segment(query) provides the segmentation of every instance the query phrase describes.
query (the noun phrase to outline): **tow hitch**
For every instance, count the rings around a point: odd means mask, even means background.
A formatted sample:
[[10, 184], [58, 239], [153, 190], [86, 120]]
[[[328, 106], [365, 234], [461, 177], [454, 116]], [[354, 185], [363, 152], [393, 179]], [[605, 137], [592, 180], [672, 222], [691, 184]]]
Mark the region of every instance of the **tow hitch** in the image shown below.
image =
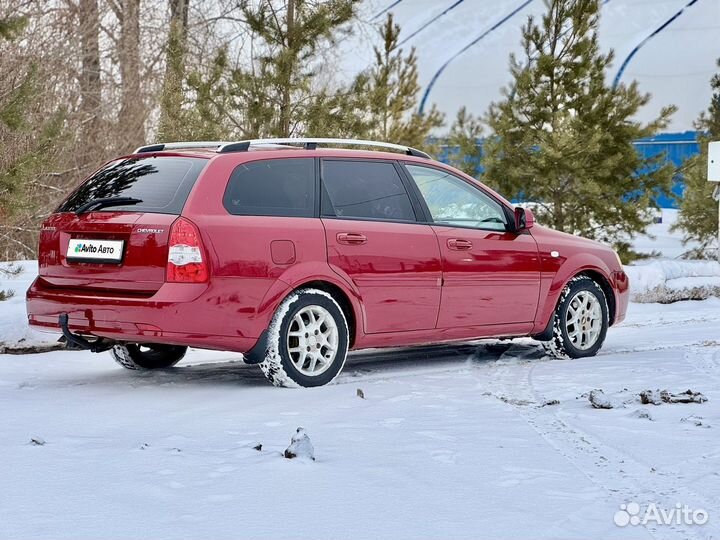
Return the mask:
[[106, 351], [113, 347], [116, 342], [100, 337], [93, 341], [90, 341], [79, 335], [74, 334], [69, 330], [68, 323], [69, 318], [67, 313], [61, 313], [59, 316], [59, 325], [62, 331], [64, 337], [67, 343], [68, 348], [82, 349], [97, 353]]

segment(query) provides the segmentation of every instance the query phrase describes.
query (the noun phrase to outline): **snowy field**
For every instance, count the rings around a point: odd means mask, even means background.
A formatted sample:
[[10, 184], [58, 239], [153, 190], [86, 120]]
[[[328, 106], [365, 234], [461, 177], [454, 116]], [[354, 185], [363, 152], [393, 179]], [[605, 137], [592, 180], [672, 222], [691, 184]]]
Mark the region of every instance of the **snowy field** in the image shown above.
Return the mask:
[[[603, 351], [597, 358], [569, 361], [549, 360], [530, 340], [354, 354], [336, 384], [315, 390], [286, 390], [269, 387], [258, 368], [242, 364], [238, 355], [193, 351], [178, 368], [158, 373], [135, 373], [117, 367], [106, 354], [62, 351], [0, 358], [0, 453], [5, 464], [0, 473], [0, 539], [57, 538], [389, 538], [719, 538], [720, 478], [718, 435], [720, 428], [720, 299], [664, 305], [632, 303], [627, 322], [611, 331]], [[672, 509], [677, 502], [709, 512], [711, 521], [704, 525], [616, 526], [612, 520], [620, 505], [633, 502]], [[701, 391], [709, 400], [700, 404], [640, 405], [639, 392], [649, 389]], [[298, 425], [305, 428], [315, 447], [316, 461], [285, 460], [281, 455]], [[611, 410], [593, 409], [584, 393], [600, 388], [617, 407]]]
[[[465, 538], [720, 539], [720, 298], [667, 304], [631, 303], [626, 322], [611, 330], [599, 357], [581, 360], [550, 360], [531, 339], [354, 353], [336, 383], [319, 389], [289, 390], [270, 387], [257, 367], [242, 364], [241, 355], [193, 350], [176, 369], [150, 373], [131, 372], [116, 366], [107, 353], [57, 351], [24, 355], [0, 354], [0, 539], [204, 539], [267, 538], [346, 539]], [[11, 348], [50, 345], [55, 338], [30, 331], [24, 323], [23, 291], [35, 268], [28, 262], [25, 273], [12, 282], [19, 296], [0, 304], [0, 335]], [[672, 523], [625, 524], [632, 517], [642, 517], [649, 506], [670, 513], [679, 504], [710, 518], [704, 525], [671, 518]], [[664, 390], [677, 394], [689, 389], [703, 394], [707, 402], [641, 404], [640, 392]], [[315, 448], [316, 461], [281, 457], [297, 427], [304, 427]], [[682, 272], [666, 261], [634, 272], [651, 287], [661, 272], [669, 282]], [[599, 388], [610, 410], [592, 407], [587, 395]]]

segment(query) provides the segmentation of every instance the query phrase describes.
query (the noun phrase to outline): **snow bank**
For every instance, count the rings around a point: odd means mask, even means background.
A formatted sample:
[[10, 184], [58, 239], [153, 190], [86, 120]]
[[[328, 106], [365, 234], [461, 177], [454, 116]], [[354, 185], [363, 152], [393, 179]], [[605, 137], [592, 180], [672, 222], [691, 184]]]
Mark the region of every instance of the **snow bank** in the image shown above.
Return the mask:
[[60, 335], [35, 331], [28, 326], [25, 305], [25, 293], [37, 274], [37, 261], [19, 261], [7, 263], [0, 263], [1, 268], [20, 268], [20, 273], [16, 275], [6, 275], [0, 272], [0, 290], [13, 291], [15, 295], [7, 300], [0, 302], [0, 352], [23, 352], [40, 349], [45, 350], [57, 347], [57, 341]]
[[667, 303], [682, 300], [692, 300], [703, 299], [713, 296], [720, 296], [720, 263], [712, 261], [657, 260], [624, 267], [630, 279], [631, 299], [636, 302], [656, 302]]

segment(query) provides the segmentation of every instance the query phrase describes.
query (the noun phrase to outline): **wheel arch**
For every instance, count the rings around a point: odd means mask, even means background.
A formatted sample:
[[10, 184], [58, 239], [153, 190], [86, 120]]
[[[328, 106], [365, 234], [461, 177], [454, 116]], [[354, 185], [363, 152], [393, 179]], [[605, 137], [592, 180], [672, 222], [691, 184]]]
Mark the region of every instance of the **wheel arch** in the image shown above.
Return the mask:
[[360, 323], [362, 316], [358, 299], [353, 300], [352, 295], [339, 284], [323, 277], [317, 276], [299, 280], [291, 285], [283, 281], [284, 285], [281, 292], [277, 291], [264, 301], [267, 322], [264, 329], [253, 347], [244, 354], [246, 363], [257, 364], [263, 361], [267, 345], [267, 328], [275, 312], [282, 303], [295, 292], [302, 289], [313, 288], [330, 294], [340, 306], [347, 321], [349, 333], [349, 349], [353, 346], [361, 327]]
[[[562, 290], [575, 278], [579, 276], [585, 276], [591, 279], [599, 285], [605, 294], [608, 308], [609, 326], [614, 323], [617, 310], [617, 300], [609, 277], [609, 269], [604, 269], [599, 259], [595, 261], [587, 261], [582, 265], [575, 265], [571, 266], [566, 263], [556, 274], [548, 290], [545, 304], [541, 308], [541, 317], [536, 326], [540, 331], [536, 331], [530, 336], [541, 341], [548, 341], [552, 336], [552, 325], [555, 311], [560, 301]], [[568, 271], [563, 272], [564, 268]]]
[[346, 317], [350, 333], [350, 347], [352, 347], [356, 340], [362, 332], [364, 316], [360, 294], [353, 286], [352, 282], [349, 283], [325, 264], [312, 262], [294, 265], [279, 276], [262, 301], [260, 311], [263, 315], [264, 324], [262, 328], [266, 329], [277, 309], [288, 296], [299, 289], [311, 287], [327, 292], [339, 303]]
[[609, 326], [614, 324], [616, 312], [616, 301], [614, 291], [608, 278], [599, 271], [592, 269], [588, 269], [577, 273], [573, 277], [583, 276], [587, 276], [598, 284], [605, 294], [608, 308]]
[[323, 291], [331, 295], [341, 308], [347, 320], [349, 333], [349, 348], [352, 348], [355, 342], [358, 326], [355, 308], [347, 293], [338, 285], [326, 280], [318, 279], [314, 279], [302, 283], [294, 287], [287, 295], [300, 289], [311, 288]]

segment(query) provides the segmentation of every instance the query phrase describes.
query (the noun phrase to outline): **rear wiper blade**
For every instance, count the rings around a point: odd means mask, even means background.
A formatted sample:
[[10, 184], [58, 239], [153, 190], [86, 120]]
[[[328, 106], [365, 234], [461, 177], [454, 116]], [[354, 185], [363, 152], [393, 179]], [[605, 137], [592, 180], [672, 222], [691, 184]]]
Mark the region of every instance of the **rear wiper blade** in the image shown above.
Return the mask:
[[97, 210], [104, 207], [121, 206], [138, 204], [144, 202], [140, 199], [129, 197], [110, 197], [108, 198], [100, 198], [92, 200], [82, 205], [75, 210], [75, 214], [81, 214], [93, 210]]

